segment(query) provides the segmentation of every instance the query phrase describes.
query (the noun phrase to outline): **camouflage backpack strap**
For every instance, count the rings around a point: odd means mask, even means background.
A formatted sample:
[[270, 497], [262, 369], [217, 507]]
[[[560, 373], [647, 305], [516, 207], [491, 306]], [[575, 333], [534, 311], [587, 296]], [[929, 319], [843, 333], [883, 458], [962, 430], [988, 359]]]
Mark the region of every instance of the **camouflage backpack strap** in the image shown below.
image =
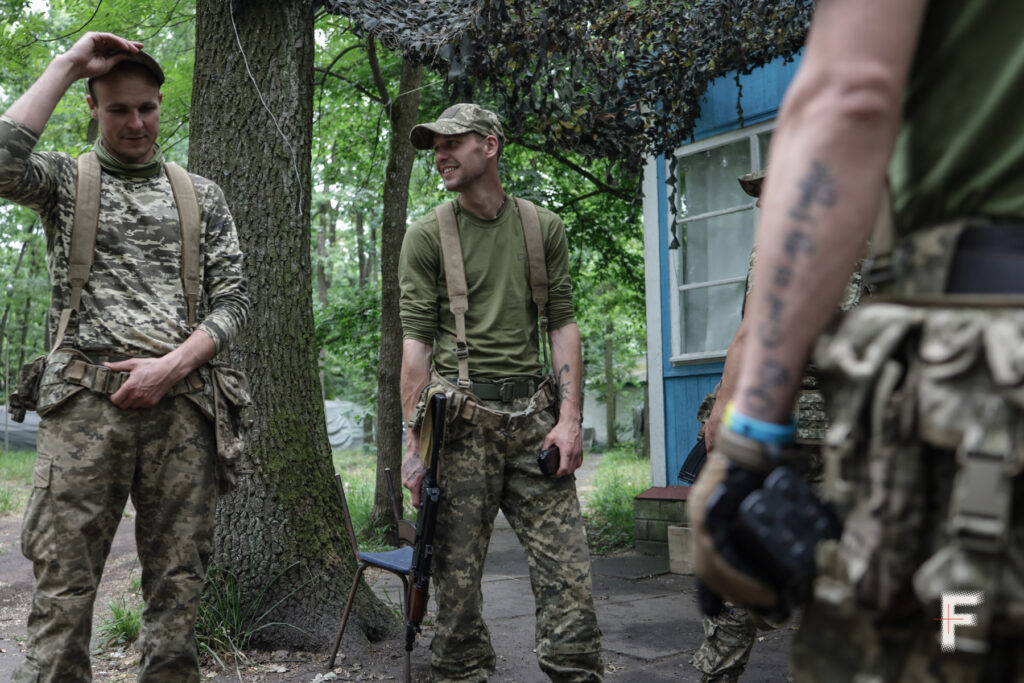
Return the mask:
[[468, 310], [468, 295], [461, 243], [453, 201], [435, 207], [435, 213], [437, 220], [444, 267], [446, 286], [449, 299], [449, 307], [455, 319], [456, 332], [455, 339], [458, 368], [458, 387], [469, 388], [470, 384], [469, 376], [468, 349], [466, 338], [465, 314]]
[[548, 274], [538, 211], [536, 205], [526, 199], [514, 198], [521, 222], [527, 254], [531, 292], [533, 301], [537, 309], [540, 323], [540, 343], [544, 366], [548, 367], [548, 320], [546, 308], [548, 297]]
[[200, 274], [200, 248], [199, 244], [200, 226], [200, 208], [195, 187], [187, 171], [173, 162], [167, 162], [165, 167], [179, 215], [182, 243], [182, 254], [181, 275], [187, 307], [187, 319], [190, 329], [196, 326], [196, 308], [199, 294]]
[[62, 310], [56, 336], [50, 352], [52, 353], [61, 346], [66, 332], [71, 313], [78, 310], [82, 292], [91, 272], [99, 217], [101, 180], [101, 168], [96, 154], [90, 151], [80, 156], [77, 161], [78, 169], [74, 215], [70, 243], [68, 273], [71, 290], [68, 305]]

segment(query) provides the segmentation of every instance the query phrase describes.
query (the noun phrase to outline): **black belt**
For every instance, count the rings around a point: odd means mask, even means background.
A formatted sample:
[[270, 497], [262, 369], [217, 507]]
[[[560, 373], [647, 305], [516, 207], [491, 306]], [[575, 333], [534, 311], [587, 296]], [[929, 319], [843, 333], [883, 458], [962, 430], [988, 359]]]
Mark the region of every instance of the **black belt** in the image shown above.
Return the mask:
[[471, 382], [469, 389], [479, 400], [492, 400], [509, 401], [519, 398], [527, 398], [533, 395], [539, 388], [541, 382], [537, 380], [515, 380], [502, 382]]
[[987, 225], [967, 228], [962, 232], [951, 266], [946, 288], [947, 293], [1004, 294], [1024, 293], [1024, 222], [1001, 221]]

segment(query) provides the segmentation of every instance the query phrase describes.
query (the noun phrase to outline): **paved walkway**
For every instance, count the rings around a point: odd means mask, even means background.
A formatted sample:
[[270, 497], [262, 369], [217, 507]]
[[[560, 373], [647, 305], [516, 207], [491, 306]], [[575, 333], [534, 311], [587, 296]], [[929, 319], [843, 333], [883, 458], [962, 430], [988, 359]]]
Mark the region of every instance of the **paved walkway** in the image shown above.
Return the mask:
[[[700, 613], [696, 601], [696, 588], [693, 576], [669, 574], [668, 559], [629, 552], [613, 557], [594, 558], [592, 566], [595, 601], [602, 632], [607, 681], [655, 683], [668, 681], [699, 682], [700, 676], [688, 661], [703, 639]], [[499, 514], [488, 552], [483, 581], [484, 614], [498, 658], [498, 671], [492, 681], [523, 683], [546, 683], [549, 679], [539, 670], [534, 652], [535, 601], [530, 587], [526, 557], [506, 519]], [[785, 682], [787, 675], [787, 659], [793, 630], [787, 628], [760, 635], [742, 682]], [[413, 669], [416, 680], [424, 680], [429, 654], [426, 646], [430, 634], [426, 631], [415, 648]], [[578, 487], [585, 492], [600, 458], [590, 455], [578, 476]], [[393, 602], [400, 593], [400, 584], [396, 578], [388, 590]], [[388, 582], [383, 579], [375, 584], [375, 590], [384, 590]]]

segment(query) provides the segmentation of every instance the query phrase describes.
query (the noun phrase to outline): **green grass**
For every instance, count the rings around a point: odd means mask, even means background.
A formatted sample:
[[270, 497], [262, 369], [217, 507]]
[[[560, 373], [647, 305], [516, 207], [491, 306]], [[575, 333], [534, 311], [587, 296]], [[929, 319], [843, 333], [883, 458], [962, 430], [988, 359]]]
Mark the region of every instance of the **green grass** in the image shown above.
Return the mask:
[[593, 488], [583, 501], [584, 519], [591, 551], [598, 556], [632, 548], [635, 542], [634, 511], [634, 497], [649, 487], [650, 479], [650, 460], [639, 457], [633, 445], [625, 445], [603, 454], [593, 481]]
[[97, 635], [103, 648], [108, 648], [120, 646], [132, 643], [137, 639], [141, 630], [142, 614], [145, 606], [137, 596], [130, 600], [128, 596], [133, 594], [125, 593], [117, 600], [109, 603], [110, 615], [103, 619], [97, 631]]
[[31, 492], [32, 474], [36, 455], [34, 451], [18, 451], [4, 452], [0, 451], [0, 515], [17, 515], [23, 511]]
[[269, 591], [283, 574], [295, 567], [294, 563], [280, 572], [264, 585], [255, 598], [247, 600], [242, 596], [242, 582], [233, 567], [214, 564], [208, 569], [204, 591], [200, 604], [195, 631], [199, 649], [217, 662], [222, 668], [226, 667], [225, 660], [244, 660], [244, 651], [249, 649], [253, 639], [260, 631], [273, 626], [286, 626], [300, 630], [295, 626], [282, 622], [273, 621], [271, 615], [282, 602], [294, 594], [295, 590], [289, 592], [273, 604], [269, 604]]
[[[385, 530], [380, 530], [368, 537], [367, 527], [373, 503], [376, 480], [377, 459], [375, 451], [369, 446], [333, 452], [333, 463], [336, 471], [341, 474], [353, 526], [361, 551], [379, 551], [394, 548], [384, 540]], [[416, 511], [411, 505], [411, 499], [408, 491], [403, 490], [403, 517], [410, 520], [415, 520]], [[391, 471], [397, 495], [402, 487], [400, 471]]]

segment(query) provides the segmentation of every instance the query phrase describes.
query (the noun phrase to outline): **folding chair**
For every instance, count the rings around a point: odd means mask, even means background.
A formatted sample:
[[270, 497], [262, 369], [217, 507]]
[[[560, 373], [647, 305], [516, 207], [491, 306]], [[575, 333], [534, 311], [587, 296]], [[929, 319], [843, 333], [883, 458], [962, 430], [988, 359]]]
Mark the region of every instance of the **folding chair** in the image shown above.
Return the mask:
[[[393, 573], [403, 581], [403, 614], [407, 609], [409, 590], [409, 579], [413, 557], [413, 548], [411, 544], [394, 550], [379, 552], [360, 552], [354, 531], [340, 474], [335, 474], [345, 518], [345, 522], [352, 548], [358, 563], [344, 612], [339, 632], [330, 658], [329, 669], [334, 667], [337, 654], [362, 573], [368, 567], [375, 567]], [[394, 508], [396, 505], [389, 471], [387, 477]], [[415, 527], [413, 527], [413, 542], [415, 537]]]

